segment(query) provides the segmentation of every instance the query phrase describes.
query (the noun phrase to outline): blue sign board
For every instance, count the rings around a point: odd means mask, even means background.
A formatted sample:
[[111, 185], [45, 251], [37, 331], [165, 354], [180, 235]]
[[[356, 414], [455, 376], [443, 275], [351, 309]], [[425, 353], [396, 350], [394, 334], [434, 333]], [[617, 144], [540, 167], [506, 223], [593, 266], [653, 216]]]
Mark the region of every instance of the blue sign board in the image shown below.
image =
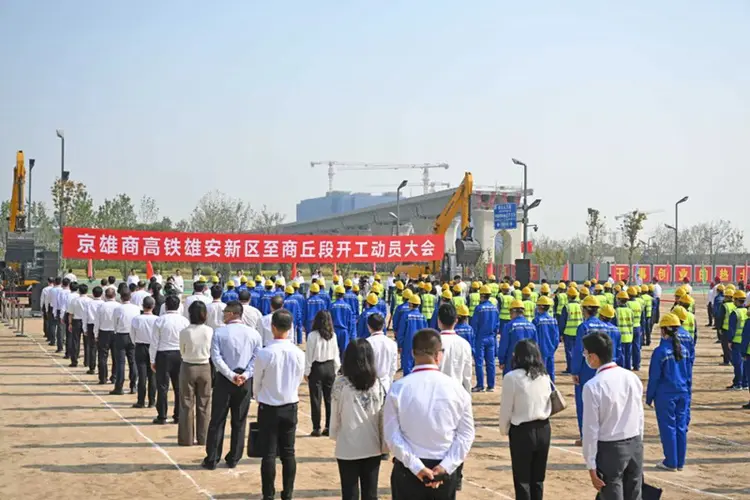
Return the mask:
[[506, 203], [504, 204], [498, 204], [494, 206], [494, 230], [502, 230], [515, 229], [517, 226], [517, 203]]

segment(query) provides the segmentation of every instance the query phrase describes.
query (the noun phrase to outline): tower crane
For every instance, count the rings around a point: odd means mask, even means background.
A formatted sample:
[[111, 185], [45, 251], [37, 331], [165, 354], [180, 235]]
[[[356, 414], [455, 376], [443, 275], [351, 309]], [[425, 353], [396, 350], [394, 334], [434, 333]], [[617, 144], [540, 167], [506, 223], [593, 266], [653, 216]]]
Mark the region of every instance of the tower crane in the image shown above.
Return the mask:
[[430, 183], [429, 169], [449, 169], [449, 164], [443, 163], [405, 164], [371, 163], [361, 162], [329, 161], [311, 161], [310, 164], [313, 168], [320, 165], [328, 165], [328, 178], [329, 182], [328, 191], [329, 193], [333, 191], [333, 180], [337, 168], [341, 170], [389, 170], [412, 169], [422, 169], [422, 181], [424, 194], [429, 193]]
[[[434, 193], [438, 187], [445, 188], [450, 188], [452, 184], [448, 182], [436, 181], [429, 181], [429, 192]], [[368, 184], [367, 187], [391, 188], [393, 191], [393, 184]]]

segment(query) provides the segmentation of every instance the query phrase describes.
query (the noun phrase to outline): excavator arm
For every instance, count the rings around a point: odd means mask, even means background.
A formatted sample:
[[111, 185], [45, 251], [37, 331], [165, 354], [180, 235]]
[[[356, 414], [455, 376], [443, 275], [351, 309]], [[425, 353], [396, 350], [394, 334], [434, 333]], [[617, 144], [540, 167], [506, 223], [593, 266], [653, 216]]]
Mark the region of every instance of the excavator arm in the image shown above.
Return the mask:
[[467, 238], [470, 239], [472, 230], [471, 223], [471, 195], [473, 191], [473, 177], [471, 173], [466, 172], [463, 180], [434, 222], [433, 229], [434, 234], [444, 235], [449, 228], [451, 223], [459, 211], [461, 212], [461, 239]]
[[17, 158], [16, 165], [14, 169], [13, 184], [10, 207], [9, 218], [9, 232], [14, 233], [18, 232], [21, 233], [26, 232], [26, 216], [25, 207], [26, 203], [25, 198], [26, 174], [24, 152], [20, 150], [17, 153]]

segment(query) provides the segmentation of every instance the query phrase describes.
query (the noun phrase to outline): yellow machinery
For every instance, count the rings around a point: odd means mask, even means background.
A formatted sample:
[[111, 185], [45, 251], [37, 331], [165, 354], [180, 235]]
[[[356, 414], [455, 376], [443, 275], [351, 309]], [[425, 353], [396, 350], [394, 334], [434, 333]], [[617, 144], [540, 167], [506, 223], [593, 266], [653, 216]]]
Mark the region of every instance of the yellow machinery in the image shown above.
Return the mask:
[[11, 197], [9, 217], [9, 233], [21, 233], [26, 232], [26, 201], [25, 197], [26, 175], [25, 161], [23, 151], [19, 150], [17, 153], [16, 165], [14, 169], [13, 184], [13, 188]]
[[475, 265], [481, 255], [481, 247], [473, 238], [473, 228], [471, 218], [471, 197], [473, 190], [473, 177], [470, 172], [466, 172], [463, 180], [433, 224], [433, 234], [445, 236], [453, 220], [460, 211], [461, 215], [460, 237], [456, 241], [456, 254], [445, 254], [442, 261], [433, 261], [426, 264], [402, 265], [395, 269], [396, 274], [405, 273], [411, 278], [416, 278], [423, 274], [439, 275], [443, 280], [449, 280], [456, 271], [457, 265]]
[[12, 190], [8, 220], [8, 230], [5, 243], [5, 260], [0, 263], [0, 274], [5, 288], [11, 290], [20, 288], [25, 289], [39, 282], [36, 275], [35, 250], [34, 236], [28, 233], [26, 206], [26, 165], [23, 151], [18, 150], [16, 157], [16, 164], [14, 168]]

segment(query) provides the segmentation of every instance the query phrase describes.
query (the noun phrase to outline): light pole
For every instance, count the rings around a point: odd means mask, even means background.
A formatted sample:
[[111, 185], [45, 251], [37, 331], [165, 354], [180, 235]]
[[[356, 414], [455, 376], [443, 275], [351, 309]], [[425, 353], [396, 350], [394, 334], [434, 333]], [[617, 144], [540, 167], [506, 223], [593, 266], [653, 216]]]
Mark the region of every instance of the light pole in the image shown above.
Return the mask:
[[397, 226], [396, 231], [396, 235], [400, 237], [400, 193], [403, 188], [405, 188], [408, 183], [408, 180], [403, 180], [399, 185], [397, 189], [396, 212], [396, 222]]
[[527, 217], [527, 209], [527, 165], [519, 160], [512, 157], [512, 162], [515, 164], [523, 167], [523, 237], [523, 259], [527, 259]]
[[32, 208], [32, 175], [33, 169], [35, 165], [35, 159], [29, 159], [29, 175], [28, 198], [28, 205], [27, 220], [26, 225], [27, 223], [27, 230], [30, 232], [32, 223], [32, 214], [31, 216]]
[[63, 231], [63, 212], [65, 165], [65, 142], [64, 131], [61, 129], [57, 129], [56, 132], [57, 137], [61, 139], [61, 173], [60, 180], [59, 205], [58, 210], [59, 214], [59, 226], [60, 236], [58, 248], [58, 270], [62, 271], [62, 267]]
[[687, 201], [689, 196], [685, 196], [675, 203], [675, 222], [674, 226], [675, 236], [675, 265], [677, 264], [678, 246], [678, 227], [679, 229], [678, 220], [678, 209], [679, 205]]

